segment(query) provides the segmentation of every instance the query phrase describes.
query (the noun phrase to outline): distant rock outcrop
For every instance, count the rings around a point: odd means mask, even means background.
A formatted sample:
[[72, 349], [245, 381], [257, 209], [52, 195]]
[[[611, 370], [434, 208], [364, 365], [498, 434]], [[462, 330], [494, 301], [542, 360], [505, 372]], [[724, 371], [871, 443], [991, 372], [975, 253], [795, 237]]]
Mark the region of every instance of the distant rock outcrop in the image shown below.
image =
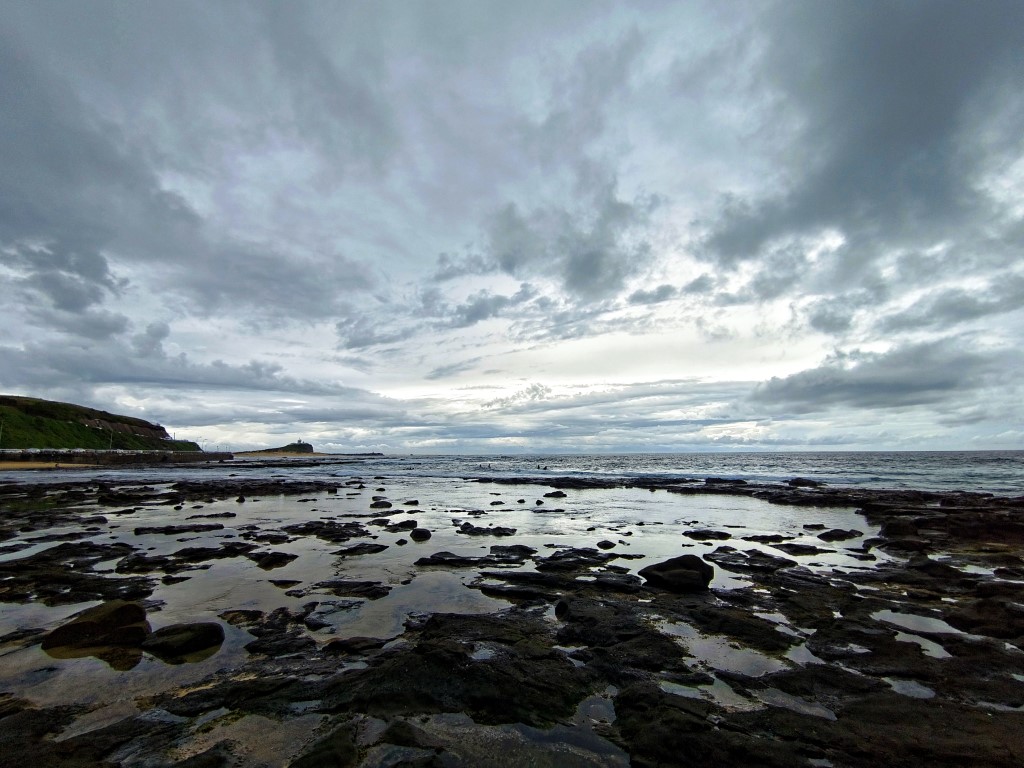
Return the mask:
[[312, 445], [300, 440], [281, 447], [265, 449], [254, 451], [250, 453], [286, 453], [309, 454], [315, 453]]

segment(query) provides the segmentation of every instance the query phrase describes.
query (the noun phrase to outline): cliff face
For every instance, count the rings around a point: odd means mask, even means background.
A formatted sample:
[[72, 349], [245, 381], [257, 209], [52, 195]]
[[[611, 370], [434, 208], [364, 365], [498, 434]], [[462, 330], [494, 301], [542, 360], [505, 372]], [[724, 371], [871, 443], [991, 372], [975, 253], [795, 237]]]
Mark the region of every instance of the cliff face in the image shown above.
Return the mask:
[[164, 427], [154, 424], [145, 426], [123, 422], [110, 421], [105, 419], [83, 419], [80, 423], [92, 428], [123, 434], [135, 435], [158, 440], [170, 440], [170, 436]]
[[200, 451], [199, 446], [193, 442], [172, 440], [163, 426], [134, 417], [123, 416], [72, 404], [18, 396], [0, 396], [0, 449], [101, 449], [184, 451]]

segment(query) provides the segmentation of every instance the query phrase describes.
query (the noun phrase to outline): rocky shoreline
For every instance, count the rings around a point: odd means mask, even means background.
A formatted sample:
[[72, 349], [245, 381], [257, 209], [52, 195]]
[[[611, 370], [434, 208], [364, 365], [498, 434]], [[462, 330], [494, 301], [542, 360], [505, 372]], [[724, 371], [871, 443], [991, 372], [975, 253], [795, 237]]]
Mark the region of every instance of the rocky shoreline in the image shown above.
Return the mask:
[[[20, 617], [1, 637], [0, 752], [11, 765], [94, 766], [468, 766], [505, 765], [598, 766], [746, 765], [753, 766], [1018, 766], [1024, 757], [1024, 497], [830, 488], [798, 477], [777, 486], [720, 479], [650, 481], [478, 477], [465, 481], [492, 499], [478, 508], [440, 509], [390, 491], [387, 477], [327, 481], [229, 480], [180, 482], [157, 486], [100, 483], [0, 484], [0, 602]], [[792, 509], [798, 521], [784, 532], [636, 518], [586, 528], [588, 539], [528, 537], [510, 519], [568, 517], [575, 495], [623, 490], [705, 499], [728, 498]], [[404, 609], [398, 630], [372, 636], [345, 631], [337, 616], [374, 610], [418, 582], [429, 597], [432, 577], [439, 586], [460, 578], [454, 596]], [[229, 596], [235, 579], [260, 579], [260, 607], [227, 597], [208, 610], [183, 611], [166, 602], [202, 578], [215, 579]], [[60, 701], [62, 664], [126, 689]], [[855, 509], [861, 527], [833, 527], [821, 522], [827, 509]], [[653, 562], [645, 545], [669, 540], [674, 550]], [[330, 563], [333, 577], [302, 570], [305, 561]], [[274, 510], [303, 506], [302, 519], [277, 519]], [[863, 568], [829, 567], [830, 556]], [[145, 677], [144, 696], [129, 693]]]

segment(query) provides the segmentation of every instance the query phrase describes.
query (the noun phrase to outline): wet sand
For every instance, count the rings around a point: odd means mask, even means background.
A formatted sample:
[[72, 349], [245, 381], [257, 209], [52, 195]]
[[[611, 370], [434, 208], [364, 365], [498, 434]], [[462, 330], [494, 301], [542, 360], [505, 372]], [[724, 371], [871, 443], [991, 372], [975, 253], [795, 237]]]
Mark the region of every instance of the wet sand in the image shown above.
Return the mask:
[[[324, 481], [228, 480], [155, 483], [72, 481], [45, 485], [0, 483], [0, 747], [20, 764], [81, 765], [514, 765], [645, 766], [715, 761], [731, 765], [1018, 765], [1024, 762], [1024, 542], [1023, 501], [970, 493], [943, 494], [682, 480], [623, 483], [550, 478], [440, 480], [368, 477]], [[656, 581], [647, 568], [688, 553], [715, 568], [708, 584]]]

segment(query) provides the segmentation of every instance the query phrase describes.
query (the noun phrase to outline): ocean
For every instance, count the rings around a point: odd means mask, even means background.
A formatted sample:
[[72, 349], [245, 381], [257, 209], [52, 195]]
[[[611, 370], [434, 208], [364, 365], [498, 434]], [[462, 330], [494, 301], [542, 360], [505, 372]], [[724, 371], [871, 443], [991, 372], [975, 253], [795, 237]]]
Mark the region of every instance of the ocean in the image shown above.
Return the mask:
[[737, 452], [650, 454], [502, 455], [410, 455], [298, 457], [268, 463], [246, 459], [204, 466], [67, 468], [58, 472], [13, 470], [0, 474], [0, 481], [47, 482], [94, 478], [121, 481], [133, 476], [144, 482], [224, 477], [243, 473], [254, 478], [280, 477], [285, 474], [296, 479], [324, 479], [333, 477], [374, 476], [432, 478], [514, 477], [643, 478], [703, 478], [716, 477], [775, 483], [798, 477], [808, 478], [833, 486], [940, 491], [962, 490], [1012, 496], [1024, 495], [1024, 451], [933, 451], [925, 452]]

